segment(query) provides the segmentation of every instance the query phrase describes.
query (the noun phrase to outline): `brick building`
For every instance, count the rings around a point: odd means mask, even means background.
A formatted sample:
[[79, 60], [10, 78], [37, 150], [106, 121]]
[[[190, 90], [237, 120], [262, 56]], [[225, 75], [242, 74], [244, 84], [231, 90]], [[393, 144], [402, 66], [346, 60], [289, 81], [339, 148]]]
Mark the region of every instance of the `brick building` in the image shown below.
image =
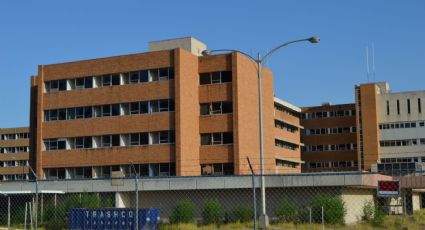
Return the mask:
[[[50, 179], [110, 177], [113, 173], [130, 176], [130, 165], [134, 164], [140, 176], [183, 176], [221, 174], [245, 174], [250, 172], [246, 158], [250, 158], [255, 170], [259, 173], [259, 138], [258, 83], [256, 66], [249, 59], [238, 53], [208, 56], [199, 56], [207, 46], [191, 37], [150, 43], [150, 52], [137, 54], [39, 66], [37, 76], [31, 77], [31, 142], [32, 148], [31, 161], [39, 177]], [[299, 111], [296, 107], [274, 98], [272, 72], [263, 68], [262, 86], [265, 163], [266, 173], [285, 172], [300, 172]], [[287, 129], [277, 128], [275, 114]], [[286, 110], [291, 113], [281, 113]]]
[[0, 180], [23, 180], [28, 179], [28, 172], [29, 146], [29, 135], [27, 126], [22, 128], [14, 128], [0, 129]]
[[326, 171], [351, 171], [355, 170], [366, 171], [377, 171], [385, 174], [394, 175], [406, 174], [420, 170], [425, 166], [425, 117], [423, 111], [425, 91], [401, 92], [391, 92], [387, 82], [361, 84], [355, 86], [355, 104], [334, 105], [326, 104], [319, 106], [302, 108], [302, 118], [301, 123], [305, 128], [302, 134], [302, 141], [305, 145], [302, 150], [302, 160], [306, 162], [303, 166], [303, 172]]

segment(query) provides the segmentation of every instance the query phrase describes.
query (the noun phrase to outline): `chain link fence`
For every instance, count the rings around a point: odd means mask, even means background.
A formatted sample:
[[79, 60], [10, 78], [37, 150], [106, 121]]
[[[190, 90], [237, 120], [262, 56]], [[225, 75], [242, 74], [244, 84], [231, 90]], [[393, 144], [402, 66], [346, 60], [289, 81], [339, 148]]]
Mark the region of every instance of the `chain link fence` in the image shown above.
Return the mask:
[[[39, 181], [38, 203], [36, 199], [35, 182], [5, 182], [0, 185], [0, 229], [156, 229], [259, 229], [260, 225], [258, 221], [263, 209], [261, 194], [261, 176], [217, 176], [195, 177], [141, 178], [137, 179], [138, 190], [136, 194], [135, 178], [128, 178], [105, 180], [89, 180]], [[400, 179], [371, 173], [354, 173], [321, 173], [265, 176], [265, 211], [269, 218], [270, 229], [344, 229], [348, 228], [359, 229], [371, 229], [378, 226], [386, 227], [389, 222], [399, 226], [411, 224], [413, 218], [415, 227], [425, 227], [425, 223], [416, 215], [425, 216], [420, 209], [424, 206], [422, 190], [417, 188], [402, 188], [400, 194], [393, 197], [377, 197], [377, 184], [379, 180]]]

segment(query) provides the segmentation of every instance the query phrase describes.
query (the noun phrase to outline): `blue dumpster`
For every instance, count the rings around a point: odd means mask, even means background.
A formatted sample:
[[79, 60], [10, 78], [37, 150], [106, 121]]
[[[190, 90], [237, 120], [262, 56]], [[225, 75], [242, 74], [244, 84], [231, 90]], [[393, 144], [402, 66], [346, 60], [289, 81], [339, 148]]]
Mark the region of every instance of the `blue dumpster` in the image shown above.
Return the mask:
[[[109, 229], [124, 230], [135, 229], [136, 215], [136, 209], [122, 208], [105, 208], [93, 209], [77, 208], [75, 209], [71, 209], [69, 213], [69, 221], [68, 225], [71, 230], [103, 230]], [[138, 209], [139, 225], [139, 229], [146, 229], [157, 230], [160, 216], [160, 209]]]

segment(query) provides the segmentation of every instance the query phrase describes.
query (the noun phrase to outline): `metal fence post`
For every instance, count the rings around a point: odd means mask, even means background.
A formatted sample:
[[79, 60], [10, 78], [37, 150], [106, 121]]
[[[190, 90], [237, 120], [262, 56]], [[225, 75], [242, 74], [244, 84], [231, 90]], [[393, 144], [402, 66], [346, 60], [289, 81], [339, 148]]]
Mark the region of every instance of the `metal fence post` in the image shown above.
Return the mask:
[[26, 230], [27, 222], [27, 214], [28, 202], [25, 202], [25, 207], [24, 222], [24, 230]]
[[10, 222], [10, 195], [6, 196], [8, 197], [8, 218], [7, 220], [8, 224], [8, 229], [10, 230], [11, 229]]
[[255, 173], [250, 162], [249, 157], [247, 157], [247, 160], [251, 171], [252, 181], [253, 197], [253, 205], [254, 213], [253, 218], [254, 230], [256, 230], [256, 218], [257, 214], [256, 205], [256, 195], [255, 178]]
[[135, 197], [136, 207], [135, 225], [135, 229], [138, 230], [139, 230], [139, 209], [138, 188], [138, 174], [132, 161], [129, 162], [131, 166], [134, 171], [135, 175]]
[[312, 211], [311, 207], [308, 207], [309, 211], [309, 224], [312, 224]]
[[322, 220], [322, 227], [324, 230], [324, 208], [322, 205], [321, 209], [321, 213], [322, 215], [321, 214]]

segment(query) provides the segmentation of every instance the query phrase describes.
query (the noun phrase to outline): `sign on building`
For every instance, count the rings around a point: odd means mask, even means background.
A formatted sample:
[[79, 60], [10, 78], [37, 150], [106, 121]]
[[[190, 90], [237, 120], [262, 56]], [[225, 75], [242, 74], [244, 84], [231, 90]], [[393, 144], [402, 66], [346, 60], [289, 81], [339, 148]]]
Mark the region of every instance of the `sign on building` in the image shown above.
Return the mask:
[[377, 191], [377, 195], [380, 197], [396, 197], [400, 196], [400, 181], [398, 180], [380, 180], [382, 181], [378, 181]]

